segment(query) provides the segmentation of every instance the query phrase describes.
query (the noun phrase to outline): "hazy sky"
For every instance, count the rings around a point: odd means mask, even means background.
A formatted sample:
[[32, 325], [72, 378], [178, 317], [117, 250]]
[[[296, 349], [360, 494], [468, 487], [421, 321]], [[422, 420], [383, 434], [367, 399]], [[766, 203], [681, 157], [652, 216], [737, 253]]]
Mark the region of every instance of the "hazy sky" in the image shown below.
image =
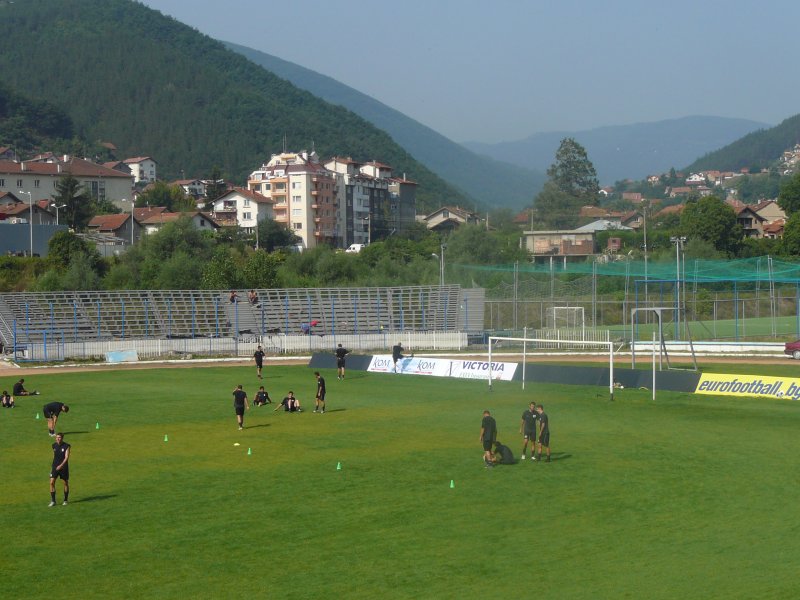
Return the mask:
[[739, 117], [775, 124], [800, 112], [800, 80], [797, 76], [797, 25], [800, 21], [800, 1], [635, 0], [404, 0], [400, 2], [345, 0], [271, 2], [267, 0], [143, 0], [145, 4], [218, 39], [242, 44], [327, 75], [379, 100], [456, 141], [495, 141], [519, 139], [538, 131], [568, 131], [696, 115]]

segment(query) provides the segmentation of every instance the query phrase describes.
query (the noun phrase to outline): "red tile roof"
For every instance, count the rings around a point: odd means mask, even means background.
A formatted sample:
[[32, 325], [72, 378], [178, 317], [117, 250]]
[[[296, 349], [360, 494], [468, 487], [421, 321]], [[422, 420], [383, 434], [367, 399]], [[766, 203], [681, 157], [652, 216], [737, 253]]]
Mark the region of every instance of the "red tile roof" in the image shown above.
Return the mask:
[[275, 204], [276, 200], [262, 195], [256, 192], [239, 187], [235, 187], [228, 191], [214, 200], [216, 201], [222, 199], [231, 194], [238, 194], [246, 197], [258, 203], [271, 204]]
[[53, 162], [28, 162], [0, 161], [0, 173], [17, 175], [23, 173], [30, 173], [42, 175], [60, 176], [68, 172], [77, 177], [95, 177], [132, 179], [131, 175], [123, 173], [83, 159], [71, 157], [65, 162], [61, 161]]
[[134, 210], [134, 216], [136, 220], [140, 222], [144, 222], [149, 217], [163, 213], [166, 211], [166, 207], [135, 207]]
[[150, 160], [157, 163], [152, 157], [148, 156], [143, 156], [139, 157], [136, 157], [124, 159], [123, 162], [127, 164], [133, 164], [142, 162], [146, 160]]
[[120, 229], [130, 218], [130, 214], [123, 213], [121, 214], [117, 214], [97, 215], [91, 219], [87, 226], [87, 227], [101, 231], [114, 232]]

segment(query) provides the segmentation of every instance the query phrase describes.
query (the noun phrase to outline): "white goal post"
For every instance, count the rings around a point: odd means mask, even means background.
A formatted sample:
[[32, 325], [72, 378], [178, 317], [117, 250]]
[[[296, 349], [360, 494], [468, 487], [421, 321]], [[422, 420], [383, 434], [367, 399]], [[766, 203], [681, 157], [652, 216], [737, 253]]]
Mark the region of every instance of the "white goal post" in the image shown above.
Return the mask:
[[540, 344], [546, 347], [551, 347], [564, 345], [575, 346], [590, 347], [607, 349], [609, 365], [609, 393], [612, 400], [614, 395], [614, 342], [610, 341], [610, 337], [605, 341], [568, 340], [562, 339], [557, 340], [541, 338], [490, 337], [488, 339], [488, 383], [491, 392], [492, 387], [492, 371], [493, 367], [492, 350], [495, 342], [506, 341], [510, 341], [521, 342], [523, 347], [522, 376], [522, 389], [525, 390], [525, 375], [528, 350], [528, 344], [536, 345]]

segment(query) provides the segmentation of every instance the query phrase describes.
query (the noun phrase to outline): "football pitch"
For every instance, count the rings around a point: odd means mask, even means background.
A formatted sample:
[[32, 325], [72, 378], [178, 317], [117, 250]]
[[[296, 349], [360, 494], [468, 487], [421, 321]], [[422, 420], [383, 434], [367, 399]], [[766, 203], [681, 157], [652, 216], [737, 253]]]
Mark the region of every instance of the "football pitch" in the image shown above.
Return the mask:
[[[315, 382], [311, 368], [299, 366], [266, 366], [264, 384], [274, 401], [292, 389], [305, 406], [301, 415], [273, 411], [274, 404], [247, 411], [244, 430], [238, 432], [230, 392], [240, 382], [252, 400], [259, 383], [251, 366], [57, 373], [54, 369], [26, 376], [26, 384], [43, 392], [38, 398], [17, 398], [17, 409], [0, 409], [0, 475], [3, 493], [0, 527], [3, 543], [1, 598], [341, 598], [791, 598], [800, 595], [796, 564], [800, 551], [798, 485], [800, 405], [789, 401], [713, 397], [661, 392], [655, 404], [646, 390], [618, 390], [612, 402], [602, 388], [494, 382], [492, 393], [485, 382], [350, 372], [343, 383], [327, 370], [328, 413], [313, 414]], [[531, 400], [543, 403], [550, 418], [553, 461], [484, 468], [478, 436], [482, 411], [489, 408], [498, 422], [499, 436], [520, 457], [520, 415]], [[57, 506], [49, 509], [48, 474], [53, 452], [45, 421], [34, 416], [53, 399], [71, 405], [57, 425], [72, 446], [70, 505], [61, 507], [62, 485], [57, 481]]]

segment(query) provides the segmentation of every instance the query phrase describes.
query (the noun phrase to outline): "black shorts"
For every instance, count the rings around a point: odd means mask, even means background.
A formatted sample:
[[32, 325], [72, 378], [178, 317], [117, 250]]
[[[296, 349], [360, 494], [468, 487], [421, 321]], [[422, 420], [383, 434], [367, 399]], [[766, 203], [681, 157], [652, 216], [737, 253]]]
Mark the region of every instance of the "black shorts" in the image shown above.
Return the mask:
[[321, 392], [323, 393], [318, 394], [317, 399], [318, 400], [324, 402], [325, 400], [325, 392]]
[[69, 480], [69, 469], [67, 465], [60, 470], [56, 471], [54, 466], [51, 469], [50, 478], [53, 479], [61, 478], [64, 482]]
[[524, 430], [524, 438], [525, 440], [529, 440], [536, 441], [536, 431], [534, 430]]
[[345, 359], [343, 358], [337, 358], [337, 367], [340, 368], [344, 368], [345, 366]]
[[263, 363], [258, 361], [256, 361], [256, 366], [258, 369], [262, 369], [263, 367]]
[[491, 440], [483, 440], [483, 448], [485, 451], [489, 451], [492, 449], [493, 443]]
[[243, 416], [245, 411], [245, 407], [244, 405], [238, 406], [235, 405], [234, 407], [236, 415], [239, 416]]
[[55, 416], [47, 410], [45, 410], [47, 409], [43, 410], [43, 415], [44, 413], [45, 418], [49, 419], [53, 417], [51, 416]]
[[539, 439], [539, 443], [544, 446], [549, 447], [549, 442], [550, 436], [549, 431], [545, 431], [540, 434]]

